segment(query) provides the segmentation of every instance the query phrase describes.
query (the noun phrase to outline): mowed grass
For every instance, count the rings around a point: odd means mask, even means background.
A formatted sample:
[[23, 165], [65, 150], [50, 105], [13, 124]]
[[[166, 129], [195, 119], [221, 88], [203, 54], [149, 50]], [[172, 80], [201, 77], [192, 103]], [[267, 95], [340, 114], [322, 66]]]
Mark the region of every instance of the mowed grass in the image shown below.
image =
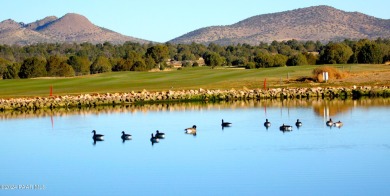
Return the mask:
[[[312, 70], [317, 66], [298, 66], [294, 67], [285, 67], [258, 69], [249, 70], [232, 68], [220, 68], [212, 69], [208, 67], [190, 68], [179, 70], [156, 72], [114, 72], [80, 77], [66, 78], [40, 78], [30, 79], [0, 80], [0, 98], [20, 97], [49, 96], [51, 85], [53, 88], [53, 95], [75, 95], [89, 93], [97, 93], [136, 92], [144, 90], [153, 91], [182, 90], [205, 88], [203, 89], [222, 89], [263, 88], [264, 81], [266, 78], [268, 87], [278, 87], [293, 86], [298, 87], [310, 85], [307, 83], [290, 83], [288, 82], [300, 77], [312, 76]], [[333, 65], [344, 71], [358, 72], [388, 69], [389, 66], [381, 65]]]

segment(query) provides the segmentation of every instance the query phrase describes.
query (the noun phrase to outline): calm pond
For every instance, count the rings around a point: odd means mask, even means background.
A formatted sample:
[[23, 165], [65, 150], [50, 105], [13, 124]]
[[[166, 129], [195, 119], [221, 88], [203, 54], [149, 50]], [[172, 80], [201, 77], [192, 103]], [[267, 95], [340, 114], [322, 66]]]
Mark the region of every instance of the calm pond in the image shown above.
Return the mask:
[[[389, 127], [390, 99], [364, 99], [362, 100], [310, 100], [260, 101], [217, 103], [185, 103], [87, 109], [49, 111], [7, 112], [0, 113], [0, 152], [1, 156], [0, 179], [0, 195], [390, 195], [390, 131]], [[165, 133], [165, 138], [152, 145], [150, 137], [157, 129]], [[328, 119], [344, 122], [341, 128], [325, 126]], [[184, 128], [197, 126], [197, 136], [185, 134]], [[104, 135], [104, 141], [93, 141], [92, 130]], [[283, 132], [278, 129], [283, 123], [293, 126], [292, 131]], [[132, 135], [132, 139], [124, 142], [121, 138], [122, 130]], [[221, 119], [231, 122], [233, 126], [222, 129]], [[264, 126], [265, 118], [273, 124], [267, 130]], [[295, 125], [298, 118], [304, 125], [298, 129]]]

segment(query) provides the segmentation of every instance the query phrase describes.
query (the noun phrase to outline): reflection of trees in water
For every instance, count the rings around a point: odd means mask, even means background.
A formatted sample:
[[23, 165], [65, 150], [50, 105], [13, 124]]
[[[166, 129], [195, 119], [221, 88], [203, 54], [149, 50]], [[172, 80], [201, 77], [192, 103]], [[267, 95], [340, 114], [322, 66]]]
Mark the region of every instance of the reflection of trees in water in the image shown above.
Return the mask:
[[334, 116], [338, 114], [343, 113], [350, 111], [353, 107], [365, 107], [386, 106], [390, 106], [390, 99], [386, 98], [379, 98], [375, 99], [364, 99], [354, 100], [350, 99], [342, 100], [337, 99], [329, 100], [321, 100], [313, 101], [312, 103], [313, 109], [316, 115], [324, 117], [329, 117]]
[[320, 116], [324, 116], [324, 108], [328, 108], [330, 116], [350, 110], [350, 108], [358, 106], [361, 107], [384, 106], [390, 106], [390, 98], [379, 98], [377, 99], [343, 100], [308, 99], [310, 100], [303, 99], [275, 100], [263, 100], [255, 101], [257, 100], [220, 102], [186, 102], [168, 103], [127, 105], [117, 106], [108, 106], [90, 107], [74, 108], [70, 109], [62, 108], [50, 110], [51, 109], [27, 110], [22, 111], [12, 110], [0, 112], [0, 119], [26, 118], [47, 117], [57, 116], [76, 115], [104, 114], [119, 113], [146, 113], [152, 111], [188, 111], [221, 109], [264, 108], [265, 111], [268, 108], [283, 108], [306, 107], [312, 107], [315, 113]]
[[319, 116], [326, 117], [328, 118], [335, 115], [349, 111], [353, 106], [354, 105], [349, 103], [353, 103], [353, 100], [323, 100], [315, 103], [313, 101], [313, 109], [315, 114]]

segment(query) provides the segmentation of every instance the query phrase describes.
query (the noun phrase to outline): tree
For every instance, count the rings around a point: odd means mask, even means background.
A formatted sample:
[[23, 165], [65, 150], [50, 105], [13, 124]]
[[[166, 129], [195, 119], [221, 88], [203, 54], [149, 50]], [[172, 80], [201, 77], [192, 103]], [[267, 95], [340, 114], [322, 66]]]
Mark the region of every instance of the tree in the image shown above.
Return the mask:
[[307, 51], [310, 52], [315, 52], [316, 50], [316, 43], [315, 45], [314, 41], [307, 41], [304, 45]]
[[256, 64], [256, 68], [262, 68], [273, 67], [274, 65], [274, 60], [273, 56], [267, 53], [259, 52], [261, 53], [258, 53], [254, 59], [254, 61]]
[[[47, 74], [47, 76], [54, 76], [52, 77], [61, 76], [65, 76], [63, 75], [70, 76], [69, 71], [66, 69], [70, 69], [68, 68], [65, 69], [64, 66], [70, 66], [66, 63], [67, 59], [68, 58], [57, 55], [53, 55], [55, 56], [50, 56], [47, 60], [46, 68]], [[74, 75], [74, 71], [71, 71], [73, 74], [71, 76], [75, 76]], [[66, 73], [61, 73], [64, 71], [66, 71]], [[72, 67], [69, 68], [73, 69]]]
[[307, 60], [307, 63], [310, 65], [316, 65], [318, 59], [318, 55], [314, 54], [310, 52], [308, 52], [304, 53], [304, 54]]
[[246, 66], [245, 65], [245, 69], [255, 69], [256, 68], [256, 64], [253, 62], [248, 62]]
[[[137, 62], [139, 63], [137, 64], [141, 63], [143, 64], [142, 68], [143, 66], [144, 71], [147, 70], [145, 64], [145, 63], [141, 55], [138, 53], [134, 51], [129, 51], [131, 52], [128, 52], [125, 58], [124, 66], [123, 71], [127, 71], [131, 70], [135, 63]], [[136, 65], [138, 66], [140, 65]]]
[[352, 56], [353, 52], [351, 48], [347, 45], [344, 43], [328, 43], [325, 47], [323, 51], [321, 52], [320, 59], [321, 63], [328, 64], [343, 64], [347, 63], [350, 57]]
[[288, 56], [290, 56], [293, 52], [293, 51], [290, 46], [286, 45], [281, 45], [278, 49], [278, 53], [281, 54]]
[[74, 71], [75, 71], [75, 75], [86, 75], [90, 74], [90, 67], [91, 63], [88, 58], [87, 56], [78, 56], [74, 55], [68, 58], [67, 64], [71, 65]]
[[75, 72], [73, 68], [68, 64], [66, 62], [62, 62], [59, 66], [58, 71], [56, 75], [56, 76], [63, 77], [71, 77], [75, 76]]
[[145, 64], [147, 68], [147, 70], [152, 70], [150, 69], [158, 68], [157, 64], [156, 63], [152, 57], [150, 56], [146, 56], [144, 62], [145, 60]]
[[159, 64], [167, 60], [169, 56], [169, 50], [167, 46], [163, 45], [160, 44], [160, 45], [153, 46], [147, 49], [146, 56], [148, 56], [152, 57], [157, 64]]
[[286, 66], [288, 59], [288, 57], [284, 55], [278, 54], [277, 54], [273, 56], [273, 62], [274, 60], [273, 65], [275, 67], [282, 67]]
[[247, 64], [248, 61], [243, 57], [240, 57], [236, 58], [236, 59], [232, 61], [232, 65], [235, 66], [245, 66], [243, 65]]
[[130, 70], [131, 71], [145, 71], [149, 70], [144, 61], [142, 60], [138, 61], [135, 62]]
[[294, 55], [288, 58], [290, 59], [287, 60], [287, 64], [288, 66], [292, 66], [307, 65], [308, 64], [305, 55], [301, 54], [296, 54], [298, 55]]
[[366, 43], [370, 43], [370, 40], [366, 39], [363, 39], [359, 40], [359, 41], [352, 44], [353, 43], [349, 43], [353, 46], [351, 46], [353, 53], [349, 60], [348, 59], [348, 63], [359, 63], [358, 56], [361, 49]]
[[47, 75], [46, 66], [46, 62], [44, 59], [36, 57], [32, 57], [24, 60], [20, 68], [19, 74], [18, 74], [20, 78], [26, 78], [43, 77]]
[[7, 71], [7, 65], [11, 64], [11, 62], [5, 59], [1, 58], [0, 59], [0, 77], [4, 75], [3, 74]]
[[371, 42], [373, 43], [366, 43], [360, 50], [358, 54], [358, 62], [361, 63], [368, 63], [377, 64], [382, 63], [383, 59], [382, 51], [381, 50], [378, 44]]
[[108, 72], [112, 72], [111, 71], [112, 66], [107, 57], [102, 56], [99, 56], [92, 64], [90, 68], [90, 73], [93, 74]]
[[213, 67], [213, 68], [217, 66], [221, 66], [223, 63], [223, 59], [218, 53], [212, 52], [206, 52], [203, 58], [204, 58], [205, 62], [206, 65], [209, 66]]
[[13, 63], [15, 64], [11, 64], [7, 65], [6, 70], [3, 74], [3, 79], [15, 79], [19, 78], [18, 74], [20, 70], [21, 65], [18, 63]]

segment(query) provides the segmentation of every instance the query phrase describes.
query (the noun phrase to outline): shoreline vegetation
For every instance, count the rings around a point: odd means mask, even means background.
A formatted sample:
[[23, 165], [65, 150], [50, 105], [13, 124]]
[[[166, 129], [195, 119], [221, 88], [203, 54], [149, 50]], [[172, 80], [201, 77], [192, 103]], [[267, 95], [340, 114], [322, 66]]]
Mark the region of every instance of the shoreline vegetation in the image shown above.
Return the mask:
[[[89, 108], [103, 106], [135, 105], [149, 103], [198, 102], [210, 102], [242, 100], [262, 100], [339, 99], [357, 99], [361, 97], [390, 97], [390, 72], [389, 65], [379, 64], [340, 64], [342, 65], [315, 66], [317, 65], [306, 66], [271, 68], [258, 69], [254, 70], [227, 68], [212, 69], [204, 67], [157, 72], [125, 72], [97, 74], [92, 76], [64, 78], [38, 78], [23, 80], [0, 80], [0, 111], [17, 111], [64, 108]], [[329, 72], [329, 80], [324, 82], [322, 76], [323, 71]]]
[[371, 98], [363, 97], [359, 99], [321, 99], [286, 99], [282, 100], [272, 99], [256, 100], [234, 101], [204, 102], [164, 102], [145, 104], [113, 105], [92, 107], [63, 108], [27, 110], [8, 110], [0, 112], [0, 120], [12, 119], [19, 118], [54, 117], [70, 115], [86, 115], [91, 114], [96, 115], [101, 114], [124, 113], [146, 113], [156, 111], [165, 111], [204, 110], [234, 108], [258, 108], [266, 112], [268, 108], [276, 107], [279, 108], [285, 108], [300, 107], [313, 109], [315, 115], [325, 117], [324, 109], [327, 108], [329, 111], [328, 115], [333, 116], [350, 111], [350, 108], [376, 106], [381, 107], [390, 105], [390, 98]]
[[200, 88], [196, 90], [174, 90], [151, 92], [144, 90], [137, 92], [132, 91], [125, 93], [101, 93], [73, 95], [54, 96], [46, 97], [18, 98], [0, 99], [0, 111], [17, 110], [35, 110], [42, 109], [73, 108], [107, 106], [125, 105], [129, 105], [151, 103], [176, 102], [191, 102], [193, 101], [208, 102], [246, 100], [264, 100], [269, 99], [273, 100], [298, 99], [323, 99], [327, 98], [332, 99], [358, 99], [362, 97], [367, 97], [371, 98], [378, 97], [382, 97], [386, 98], [390, 97], [390, 86], [354, 86], [352, 87], [315, 87], [293, 88], [289, 87], [285, 88], [259, 89], [248, 89], [246, 88], [238, 90], [234, 89], [226, 90], [220, 90], [204, 89]]

